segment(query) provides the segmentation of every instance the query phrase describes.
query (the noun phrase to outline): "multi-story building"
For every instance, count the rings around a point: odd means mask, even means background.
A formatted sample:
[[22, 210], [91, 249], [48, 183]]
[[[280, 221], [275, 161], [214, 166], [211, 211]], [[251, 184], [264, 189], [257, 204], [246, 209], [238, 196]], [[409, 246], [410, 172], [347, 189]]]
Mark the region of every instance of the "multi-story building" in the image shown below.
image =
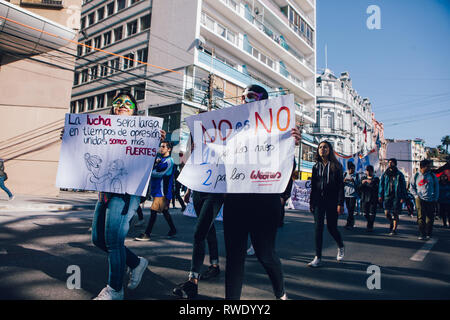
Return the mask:
[[[245, 87], [250, 84], [258, 84], [266, 88], [271, 97], [288, 93], [294, 95], [298, 122], [310, 124], [315, 122], [316, 11], [315, 0], [152, 0], [92, 0], [84, 4], [81, 17], [82, 33], [80, 41], [89, 47], [80, 46], [72, 95], [71, 112], [106, 112], [117, 89], [129, 88], [136, 97], [140, 106], [147, 114], [163, 117], [165, 130], [171, 133], [178, 129], [186, 132], [185, 118], [202, 110], [226, 107], [241, 103], [240, 98]], [[90, 47], [99, 48], [103, 51], [94, 50]]]
[[420, 161], [426, 159], [426, 155], [424, 143], [425, 143], [423, 139], [417, 138], [413, 140], [401, 140], [387, 139], [387, 150], [386, 159], [395, 158], [398, 164], [397, 167], [400, 168], [405, 175], [405, 180], [406, 178], [408, 184], [410, 182], [416, 172], [418, 172], [419, 168]]
[[373, 130], [372, 139], [374, 148], [377, 148], [379, 160], [380, 160], [379, 165], [380, 163], [380, 171], [383, 172], [387, 168], [386, 153], [387, 148], [387, 144], [386, 140], [384, 136], [384, 123], [380, 122], [375, 119], [375, 115], [376, 114], [372, 113], [372, 118]]
[[333, 145], [336, 152], [345, 155], [353, 155], [357, 153], [367, 154], [374, 146], [374, 142], [372, 138], [373, 133], [372, 112], [371, 104], [368, 98], [362, 98], [353, 87], [350, 77], [348, 72], [342, 72], [339, 78], [334, 75], [331, 70], [327, 69], [317, 77], [316, 93], [317, 97], [317, 122], [312, 128], [312, 133], [320, 140], [329, 140]]
[[55, 195], [59, 191], [55, 186], [60, 144], [60, 135], [64, 122], [64, 115], [69, 110], [75, 62], [76, 40], [79, 28], [81, 0], [56, 1], [52, 0], [13, 0], [9, 1], [0, 1], [0, 103], [1, 112], [0, 139], [0, 158], [4, 159], [8, 177], [8, 186], [15, 194]]

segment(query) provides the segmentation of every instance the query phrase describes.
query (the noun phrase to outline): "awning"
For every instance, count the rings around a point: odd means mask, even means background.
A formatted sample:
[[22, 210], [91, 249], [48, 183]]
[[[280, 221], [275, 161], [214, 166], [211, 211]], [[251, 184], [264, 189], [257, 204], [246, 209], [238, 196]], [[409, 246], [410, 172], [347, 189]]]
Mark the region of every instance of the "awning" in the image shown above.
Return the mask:
[[22, 8], [2, 0], [0, 0], [0, 51], [12, 53], [16, 53], [28, 55], [34, 55], [53, 50], [67, 45], [70, 41], [75, 39], [77, 32], [71, 29], [51, 21], [41, 16], [35, 14]]

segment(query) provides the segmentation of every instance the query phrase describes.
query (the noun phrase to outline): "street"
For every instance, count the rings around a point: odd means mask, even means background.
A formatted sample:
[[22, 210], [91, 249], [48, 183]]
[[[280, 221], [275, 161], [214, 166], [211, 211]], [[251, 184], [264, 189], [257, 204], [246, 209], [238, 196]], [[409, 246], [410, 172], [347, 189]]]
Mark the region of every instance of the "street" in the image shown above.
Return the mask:
[[[314, 227], [312, 214], [289, 210], [286, 212], [285, 225], [278, 230], [277, 251], [282, 261], [288, 297], [293, 300], [326, 299], [384, 299], [448, 299], [450, 292], [450, 230], [441, 228], [441, 221], [436, 220], [433, 241], [421, 241], [417, 239], [417, 226], [414, 218], [401, 214], [398, 236], [387, 236], [388, 223], [379, 210], [373, 234], [365, 232], [365, 219], [361, 216], [356, 217], [356, 229], [349, 231], [344, 229], [345, 217], [339, 218], [339, 230], [343, 236], [347, 254], [342, 262], [336, 262], [336, 245], [325, 228], [324, 234], [323, 267], [315, 269], [306, 266], [314, 256]], [[70, 211], [0, 212], [0, 299], [39, 300], [87, 300], [93, 298], [106, 285], [108, 270], [106, 254], [91, 244], [90, 236], [92, 210], [83, 209]], [[167, 239], [168, 226], [163, 218], [159, 216], [150, 242], [136, 242], [133, 238], [141, 233], [145, 226], [131, 228], [125, 243], [136, 254], [149, 260], [149, 270], [145, 272], [139, 287], [133, 291], [125, 291], [125, 298], [131, 300], [151, 299], [160, 300], [176, 299], [171, 293], [174, 286], [187, 279], [192, 251], [192, 236], [197, 219], [181, 215], [180, 208], [170, 210], [179, 233], [172, 239]], [[270, 282], [264, 270], [255, 257], [247, 257], [245, 278], [242, 294], [242, 300], [261, 300], [274, 299]], [[198, 300], [224, 299], [225, 256], [222, 222], [215, 222], [218, 234], [221, 273], [217, 279], [200, 282]], [[68, 266], [79, 266], [81, 289], [68, 289], [68, 280], [73, 271]], [[378, 266], [380, 271], [378, 284], [368, 269], [372, 265]], [[150, 211], [146, 208], [144, 214], [147, 222]], [[208, 254], [205, 258], [205, 269], [209, 260]]]

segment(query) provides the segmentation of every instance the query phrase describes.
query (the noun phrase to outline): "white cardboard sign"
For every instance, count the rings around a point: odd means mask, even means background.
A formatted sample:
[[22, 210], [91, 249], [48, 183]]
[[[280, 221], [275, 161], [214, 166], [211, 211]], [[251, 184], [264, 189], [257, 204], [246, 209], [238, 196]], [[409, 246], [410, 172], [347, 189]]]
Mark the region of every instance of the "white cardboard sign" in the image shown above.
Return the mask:
[[290, 178], [294, 159], [294, 139], [291, 135], [291, 130], [295, 125], [294, 95], [285, 95], [277, 98], [244, 104], [197, 115], [185, 119], [193, 137], [195, 148], [179, 176], [178, 181], [189, 188], [196, 191], [215, 193], [282, 193], [285, 189]]
[[66, 114], [56, 182], [57, 187], [145, 196], [156, 155], [159, 149], [160, 137], [160, 132], [163, 122], [161, 118], [142, 116], [125, 116], [90, 114]]

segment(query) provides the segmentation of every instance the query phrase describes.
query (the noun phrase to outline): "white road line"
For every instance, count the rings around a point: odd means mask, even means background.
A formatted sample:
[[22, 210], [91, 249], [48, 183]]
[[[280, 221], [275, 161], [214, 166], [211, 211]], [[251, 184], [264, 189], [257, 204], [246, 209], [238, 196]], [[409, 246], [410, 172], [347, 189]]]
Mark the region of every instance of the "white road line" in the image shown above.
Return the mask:
[[419, 261], [419, 262], [424, 260], [426, 256], [437, 241], [437, 239], [433, 238], [432, 238], [424, 244], [422, 248], [415, 253], [410, 259], [410, 260], [415, 261]]

